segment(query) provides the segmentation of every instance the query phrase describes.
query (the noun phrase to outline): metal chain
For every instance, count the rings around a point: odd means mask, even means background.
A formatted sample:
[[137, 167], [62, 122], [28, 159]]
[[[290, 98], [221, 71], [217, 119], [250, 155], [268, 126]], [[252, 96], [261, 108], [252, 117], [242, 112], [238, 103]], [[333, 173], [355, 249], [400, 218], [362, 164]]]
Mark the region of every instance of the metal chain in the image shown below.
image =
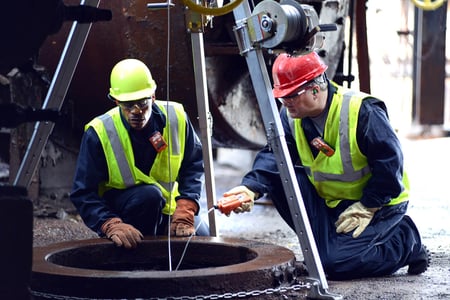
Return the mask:
[[[122, 298], [122, 300], [204, 300], [244, 298], [250, 297], [254, 297], [264, 295], [268, 295], [276, 293], [285, 293], [289, 291], [298, 291], [304, 289], [311, 289], [311, 283], [299, 283], [289, 286], [282, 286], [275, 288], [270, 288], [263, 290], [254, 290], [246, 292], [245, 291], [233, 293], [215, 294], [206, 295], [188, 296], [171, 297], [157, 298]], [[98, 298], [89, 298], [70, 296], [59, 295], [48, 293], [35, 291], [31, 290], [31, 293], [33, 296], [47, 299], [68, 300], [112, 300], [114, 299]]]

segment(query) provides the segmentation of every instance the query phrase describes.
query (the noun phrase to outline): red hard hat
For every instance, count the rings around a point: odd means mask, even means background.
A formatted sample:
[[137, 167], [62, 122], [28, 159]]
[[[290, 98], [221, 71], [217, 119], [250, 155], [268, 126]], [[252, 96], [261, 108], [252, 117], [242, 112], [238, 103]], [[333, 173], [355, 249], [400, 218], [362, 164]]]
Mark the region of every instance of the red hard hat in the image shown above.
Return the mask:
[[317, 53], [313, 51], [308, 54], [300, 56], [294, 56], [284, 53], [280, 54], [276, 59], [272, 68], [272, 72], [274, 83], [273, 94], [275, 98], [284, 97], [291, 94], [301, 86], [317, 77], [325, 72], [328, 67], [321, 59]]

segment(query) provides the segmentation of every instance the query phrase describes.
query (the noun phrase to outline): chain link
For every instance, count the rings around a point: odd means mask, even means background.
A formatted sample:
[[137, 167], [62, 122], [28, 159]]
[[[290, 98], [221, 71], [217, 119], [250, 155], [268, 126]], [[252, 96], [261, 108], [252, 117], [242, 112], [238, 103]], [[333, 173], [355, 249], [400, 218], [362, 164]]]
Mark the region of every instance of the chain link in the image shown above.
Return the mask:
[[[268, 295], [276, 293], [285, 293], [291, 291], [298, 291], [304, 289], [311, 289], [311, 283], [299, 283], [288, 286], [282, 286], [275, 288], [270, 288], [263, 290], [254, 290], [246, 292], [244, 291], [234, 293], [212, 294], [208, 295], [186, 296], [173, 297], [157, 298], [123, 298], [120, 300], [205, 300], [228, 299], [254, 297], [264, 295]], [[31, 290], [31, 294], [36, 297], [48, 299], [65, 300], [112, 300], [114, 299], [98, 298], [87, 298], [71, 296], [59, 295]]]

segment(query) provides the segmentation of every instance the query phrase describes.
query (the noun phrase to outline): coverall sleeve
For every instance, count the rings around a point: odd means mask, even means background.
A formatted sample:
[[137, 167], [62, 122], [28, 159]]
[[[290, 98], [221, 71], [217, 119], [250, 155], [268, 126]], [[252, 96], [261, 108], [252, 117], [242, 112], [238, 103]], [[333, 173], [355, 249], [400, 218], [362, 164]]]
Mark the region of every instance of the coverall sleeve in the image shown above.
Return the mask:
[[108, 175], [106, 161], [99, 138], [93, 128], [89, 128], [84, 134], [82, 139], [78, 158], [75, 172], [73, 186], [70, 198], [72, 202], [77, 209], [85, 224], [92, 230], [101, 236], [103, 234], [100, 229], [102, 224], [108, 219], [117, 216], [108, 209], [105, 200], [98, 195], [98, 189], [99, 183], [106, 181]]
[[201, 194], [203, 181], [204, 169], [202, 147], [200, 140], [187, 116], [186, 119], [187, 124], [186, 129], [186, 142], [183, 160], [179, 171], [178, 178], [179, 187], [178, 188], [180, 195], [176, 199], [189, 199], [195, 201], [200, 208], [199, 201]]
[[[267, 193], [271, 193], [273, 191], [279, 190], [282, 185], [277, 163], [276, 158], [270, 146], [267, 144], [257, 153], [251, 170], [242, 179], [241, 184], [246, 186], [251, 190], [257, 193], [261, 196]], [[293, 165], [296, 165], [299, 160], [299, 158], [295, 142], [290, 129], [286, 110], [283, 106], [280, 112], [280, 116], [283, 128], [284, 134], [281, 138], [285, 138]]]
[[400, 141], [390, 123], [384, 103], [374, 98], [364, 100], [360, 110], [358, 122], [357, 137], [358, 144], [362, 153], [366, 155], [370, 167], [372, 172], [372, 176], [363, 191], [363, 195], [360, 201], [364, 205], [369, 208], [376, 207], [380, 207], [385, 204], [389, 203], [392, 198], [396, 198], [403, 191], [404, 187], [402, 182], [403, 170], [403, 154]]

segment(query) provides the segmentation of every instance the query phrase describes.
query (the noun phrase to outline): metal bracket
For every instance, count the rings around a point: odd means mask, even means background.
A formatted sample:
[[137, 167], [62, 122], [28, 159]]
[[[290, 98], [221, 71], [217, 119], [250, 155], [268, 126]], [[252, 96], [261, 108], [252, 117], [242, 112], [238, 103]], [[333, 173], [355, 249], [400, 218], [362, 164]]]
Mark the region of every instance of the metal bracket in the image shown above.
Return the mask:
[[202, 32], [192, 32], [191, 37], [194, 73], [196, 86], [197, 104], [199, 119], [199, 123], [202, 145], [203, 156], [205, 172], [205, 184], [207, 205], [208, 209], [209, 227], [211, 236], [215, 236], [217, 235], [214, 210], [210, 210], [215, 204], [215, 192], [214, 170], [212, 152], [212, 144], [211, 140], [212, 132], [212, 119], [210, 113], [206, 80], [205, 59], [204, 51], [203, 34]]
[[317, 299], [338, 300], [342, 300], [343, 298], [341, 295], [335, 294], [328, 292], [328, 290], [323, 288], [318, 280], [311, 278], [307, 278], [306, 277], [305, 282], [310, 284], [310, 289], [307, 297], [313, 299]]
[[[92, 23], [82, 23], [75, 22], [72, 27], [51, 84], [45, 100], [41, 109], [56, 109], [60, 111], [62, 106], [68, 89], [89, 33]], [[31, 179], [37, 167], [43, 150], [54, 127], [54, 123], [50, 122], [37, 122], [35, 127], [27, 149], [13, 184], [15, 186], [21, 186], [28, 188], [31, 182]], [[81, 2], [81, 4], [98, 7], [100, 2], [99, 0], [87, 0]]]
[[169, 0], [165, 2], [151, 3], [147, 3], [146, 5], [148, 10], [156, 10], [167, 9], [175, 6], [176, 5]]

